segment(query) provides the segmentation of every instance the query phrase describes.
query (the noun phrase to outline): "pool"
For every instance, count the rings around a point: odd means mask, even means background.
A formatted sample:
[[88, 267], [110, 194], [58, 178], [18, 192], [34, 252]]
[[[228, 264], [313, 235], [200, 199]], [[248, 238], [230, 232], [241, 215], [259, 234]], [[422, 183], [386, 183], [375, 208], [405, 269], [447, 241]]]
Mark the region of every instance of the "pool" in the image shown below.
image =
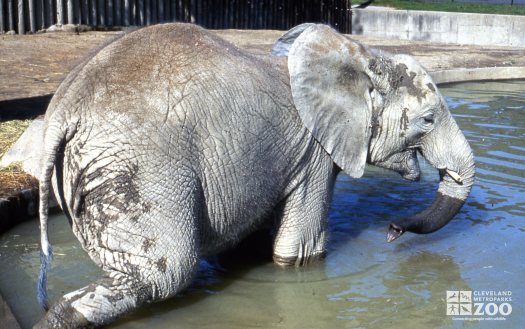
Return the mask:
[[[393, 218], [409, 215], [428, 206], [437, 188], [438, 175], [430, 165], [422, 163], [422, 180], [416, 184], [404, 181], [396, 174], [370, 166], [362, 179], [354, 180], [341, 174], [338, 179], [330, 216], [331, 239], [326, 261], [299, 269], [281, 269], [262, 258], [236, 255], [202, 262], [198, 278], [191, 288], [173, 299], [145, 307], [113, 324], [110, 328], [356, 328], [464, 328], [519, 328], [525, 321], [525, 136], [525, 81], [506, 81], [502, 82], [464, 83], [440, 87], [457, 122], [470, 142], [476, 156], [477, 176], [471, 195], [458, 216], [442, 230], [430, 235], [406, 234], [392, 244], [385, 243], [387, 226]], [[43, 314], [36, 302], [35, 289], [39, 266], [37, 221], [30, 221], [17, 227], [0, 237], [0, 290], [24, 329], [31, 327]], [[49, 276], [49, 292], [51, 301], [90, 282], [101, 273], [81, 248], [62, 214], [50, 218], [50, 239], [54, 247], [55, 257]], [[472, 310], [484, 315], [447, 315], [450, 307], [463, 306], [452, 294], [471, 291], [473, 299], [505, 292], [507, 300], [471, 302]]]

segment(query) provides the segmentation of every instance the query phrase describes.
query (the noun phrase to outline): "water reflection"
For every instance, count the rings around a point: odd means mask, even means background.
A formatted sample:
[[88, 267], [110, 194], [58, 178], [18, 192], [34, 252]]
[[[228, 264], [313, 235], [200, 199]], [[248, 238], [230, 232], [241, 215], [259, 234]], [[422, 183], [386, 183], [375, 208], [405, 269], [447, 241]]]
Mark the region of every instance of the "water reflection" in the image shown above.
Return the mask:
[[[114, 324], [111, 328], [247, 328], [251, 327], [274, 328], [391, 328], [395, 327], [412, 328], [519, 328], [525, 321], [525, 288], [522, 282], [525, 275], [524, 239], [525, 235], [525, 82], [515, 82], [457, 84], [441, 88], [459, 125], [469, 140], [476, 156], [477, 176], [471, 195], [458, 216], [442, 230], [430, 235], [406, 234], [393, 244], [386, 244], [385, 239], [387, 225], [394, 218], [410, 215], [426, 207], [433, 200], [438, 178], [434, 169], [423, 161], [421, 182], [415, 183], [403, 181], [397, 174], [370, 167], [361, 180], [353, 180], [346, 176], [339, 177], [330, 215], [331, 238], [327, 260], [302, 269], [279, 269], [264, 257], [251, 257], [258, 253], [248, 249], [248, 255], [234, 254], [202, 262], [198, 278], [190, 289], [170, 300], [143, 308]], [[0, 238], [0, 290], [24, 328], [28, 328], [42, 316], [35, 299], [35, 287], [38, 269], [38, 223], [32, 222], [19, 226]], [[80, 248], [63, 217], [56, 216], [50, 220], [50, 238], [54, 246], [55, 260], [49, 275], [49, 289], [51, 300], [90, 282], [100, 275], [100, 271]], [[446, 290], [511, 290], [514, 297], [512, 314], [503, 322], [481, 321], [477, 322], [453, 321], [446, 313]]]
[[[455, 263], [452, 257], [428, 252], [418, 252], [387, 271], [383, 271], [372, 275], [368, 275], [356, 280], [353, 278], [349, 280], [347, 290], [328, 295], [329, 300], [337, 302], [340, 309], [337, 319], [348, 319], [352, 327], [363, 327], [384, 328], [393, 327], [426, 328], [435, 328], [451, 324], [451, 319], [443, 316], [446, 312], [446, 307], [444, 291], [454, 289], [472, 290], [461, 277], [459, 266]], [[443, 277], [446, 272], [446, 281]]]

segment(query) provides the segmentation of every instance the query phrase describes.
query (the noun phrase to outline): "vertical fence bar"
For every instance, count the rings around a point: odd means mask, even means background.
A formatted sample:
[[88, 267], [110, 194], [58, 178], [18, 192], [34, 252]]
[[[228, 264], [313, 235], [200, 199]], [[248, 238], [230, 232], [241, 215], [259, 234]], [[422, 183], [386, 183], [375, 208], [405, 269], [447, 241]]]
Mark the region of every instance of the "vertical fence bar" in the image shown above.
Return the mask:
[[117, 26], [122, 26], [122, 6], [121, 8], [122, 3], [121, 0], [115, 0], [114, 9], [114, 25]]
[[189, 1], [192, 1], [190, 0], [185, 0], [184, 3], [184, 21], [186, 22], [190, 22], [191, 18], [190, 9], [190, 5]]
[[191, 23], [192, 15], [192, 3], [190, 3], [194, 0], [185, 0], [185, 17], [186, 15], [185, 21], [189, 23]]
[[73, 0], [67, 0], [67, 4], [66, 2], [67, 8], [67, 23], [70, 24], [74, 24], [74, 13]]
[[238, 21], [237, 25], [239, 29], [241, 29], [245, 28], [245, 23], [247, 11], [246, 12], [247, 5], [248, 7], [247, 1], [243, 1], [239, 3], [239, 9]]
[[0, 0], [0, 33], [5, 33], [5, 25], [4, 16], [5, 12], [4, 7], [4, 1], [2, 0]]
[[64, 23], [64, 19], [63, 4], [63, 0], [57, 0], [56, 3], [56, 21], [57, 25], [63, 25]]
[[128, 0], [129, 6], [129, 21], [130, 25], [138, 26], [139, 24], [138, 5], [138, 0]]
[[80, 1], [82, 0], [73, 0], [73, 9], [74, 13], [73, 18], [73, 24], [81, 24], [81, 6]]
[[106, 26], [106, 1], [104, 0], [98, 0], [98, 9], [97, 7], [98, 13], [98, 22], [100, 26]]
[[151, 24], [156, 24], [157, 22], [157, 0], [151, 0]]
[[97, 5], [97, 1], [100, 1], [98, 0], [91, 0], [91, 13], [92, 17], [91, 18], [91, 22], [95, 27], [99, 25], [98, 14]]
[[234, 12], [236, 9], [235, 0], [229, 0], [228, 2], [227, 0], [225, 5], [227, 8], [227, 13], [225, 16], [225, 23], [227, 26], [227, 28], [231, 29], [235, 27], [234, 24], [234, 18], [235, 12]]
[[146, 20], [144, 25], [150, 25], [151, 23], [151, 0], [144, 0], [145, 6], [145, 16]]
[[137, 22], [136, 22], [138, 26], [141, 26], [145, 24], [144, 5], [144, 0], [137, 0], [137, 12], [138, 16], [137, 17]]
[[8, 0], [8, 29], [9, 31], [13, 31], [15, 30], [14, 25], [14, 7], [13, 9], [14, 3], [13, 5], [14, 0]]
[[45, 20], [44, 24], [45, 28], [47, 28], [53, 24], [54, 17], [53, 12], [53, 1], [51, 0], [44, 0]]
[[177, 1], [175, 0], [170, 0], [170, 21], [175, 22], [173, 21], [177, 21]]
[[109, 26], [113, 26], [114, 24], [114, 0], [107, 0], [106, 3], [106, 25]]
[[25, 21], [24, 8], [24, 4], [22, 0], [18, 0], [18, 33], [21, 34], [25, 34]]
[[36, 20], [35, 1], [33, 0], [28, 0], [28, 10], [29, 14], [30, 30], [31, 33], [35, 33], [36, 31], [36, 24], [37, 26]]
[[83, 24], [89, 25], [89, 18], [88, 11], [89, 13], [88, 6], [88, 0], [81, 0], [81, 15], [79, 19], [80, 23]]
[[130, 0], [124, 0], [124, 6], [123, 21], [123, 25], [126, 26], [132, 25], [134, 23], [131, 23], [130, 18]]
[[164, 18], [165, 13], [165, 9], [164, 4], [165, 6], [164, 0], [159, 0], [157, 8], [157, 21], [161, 23], [163, 23], [165, 20], [165, 16]]
[[194, 23], [196, 22], [195, 18], [196, 10], [196, 1], [194, 0], [190, 0], [189, 7], [190, 13], [189, 17], [189, 21], [190, 23]]

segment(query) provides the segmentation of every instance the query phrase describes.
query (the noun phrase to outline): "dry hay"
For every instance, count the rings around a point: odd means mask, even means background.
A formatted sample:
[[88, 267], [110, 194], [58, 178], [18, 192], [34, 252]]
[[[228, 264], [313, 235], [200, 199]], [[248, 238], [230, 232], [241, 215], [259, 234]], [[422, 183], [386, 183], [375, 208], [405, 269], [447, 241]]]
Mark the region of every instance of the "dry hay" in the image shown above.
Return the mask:
[[11, 120], [13, 121], [0, 122], [0, 159], [10, 148], [18, 139], [30, 124], [32, 120]]
[[21, 165], [19, 163], [15, 163], [8, 166], [0, 169], [0, 198], [6, 198], [14, 195], [22, 190], [27, 189], [38, 188], [38, 180], [32, 176], [22, 171]]
[[[6, 198], [14, 195], [23, 189], [34, 188], [38, 187], [38, 181], [32, 176], [22, 171], [22, 166], [18, 163], [14, 163], [7, 167], [0, 168], [0, 198]], [[2, 157], [17, 140], [22, 134], [32, 121], [30, 120], [14, 120], [12, 121], [4, 122], [0, 123], [0, 157]]]

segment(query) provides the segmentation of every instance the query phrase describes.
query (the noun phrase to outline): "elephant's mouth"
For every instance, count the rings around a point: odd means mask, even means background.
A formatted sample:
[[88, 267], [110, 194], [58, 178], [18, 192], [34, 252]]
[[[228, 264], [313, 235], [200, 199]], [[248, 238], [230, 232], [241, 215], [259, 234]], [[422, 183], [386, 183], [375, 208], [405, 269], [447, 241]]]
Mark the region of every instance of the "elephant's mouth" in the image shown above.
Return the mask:
[[411, 148], [399, 153], [395, 153], [388, 157], [386, 160], [373, 163], [372, 164], [379, 167], [387, 169], [392, 170], [398, 173], [405, 179], [411, 181], [419, 181], [421, 174], [417, 157], [417, 153], [416, 149]]

